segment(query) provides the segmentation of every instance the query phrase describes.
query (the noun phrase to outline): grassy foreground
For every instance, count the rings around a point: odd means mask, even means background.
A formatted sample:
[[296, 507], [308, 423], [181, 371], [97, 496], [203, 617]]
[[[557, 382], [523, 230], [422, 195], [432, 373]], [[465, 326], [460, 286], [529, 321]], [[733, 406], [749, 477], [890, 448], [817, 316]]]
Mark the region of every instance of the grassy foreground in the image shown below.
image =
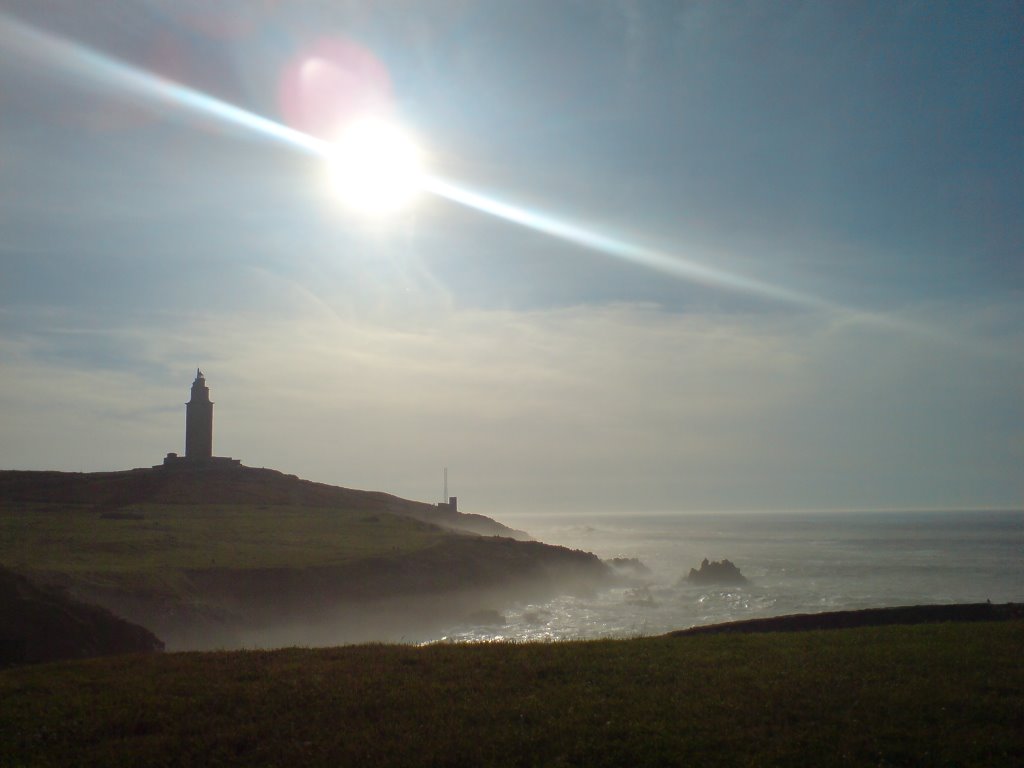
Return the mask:
[[0, 673], [0, 766], [115, 765], [394, 765], [584, 765], [588, 766], [723, 765], [1024, 765], [1024, 622], [1001, 623], [924, 625], [781, 634], [669, 637], [569, 643], [442, 646], [356, 646], [328, 649], [117, 657], [13, 669]]

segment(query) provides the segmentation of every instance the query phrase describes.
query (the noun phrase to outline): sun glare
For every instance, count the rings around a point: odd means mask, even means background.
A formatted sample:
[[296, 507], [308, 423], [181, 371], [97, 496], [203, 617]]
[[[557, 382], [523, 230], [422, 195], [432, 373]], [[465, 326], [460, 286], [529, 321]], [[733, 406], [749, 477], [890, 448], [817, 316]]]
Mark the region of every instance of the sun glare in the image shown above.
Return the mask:
[[368, 215], [384, 215], [395, 212], [410, 205], [422, 189], [423, 173], [421, 154], [414, 141], [395, 124], [376, 118], [363, 118], [353, 122], [343, 131], [336, 143], [331, 158], [331, 178], [335, 190], [345, 205], [354, 210]]

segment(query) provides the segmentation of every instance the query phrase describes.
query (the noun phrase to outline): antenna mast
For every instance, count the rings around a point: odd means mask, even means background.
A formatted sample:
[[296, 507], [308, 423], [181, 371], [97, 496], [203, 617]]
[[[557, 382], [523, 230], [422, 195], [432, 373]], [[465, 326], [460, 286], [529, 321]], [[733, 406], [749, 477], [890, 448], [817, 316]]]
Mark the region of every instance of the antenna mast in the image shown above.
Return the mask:
[[442, 503], [448, 503], [448, 469], [446, 466], [443, 471], [443, 492]]

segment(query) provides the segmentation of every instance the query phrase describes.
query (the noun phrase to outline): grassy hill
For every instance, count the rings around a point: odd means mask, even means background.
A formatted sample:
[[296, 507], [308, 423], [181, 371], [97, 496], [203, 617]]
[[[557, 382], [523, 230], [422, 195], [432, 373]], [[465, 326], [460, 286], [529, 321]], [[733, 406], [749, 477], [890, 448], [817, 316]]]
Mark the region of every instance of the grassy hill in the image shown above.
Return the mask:
[[374, 555], [412, 552], [450, 538], [450, 532], [429, 523], [392, 514], [347, 508], [257, 504], [164, 504], [140, 503], [123, 506], [117, 515], [99, 513], [91, 504], [6, 504], [0, 524], [0, 557], [11, 567], [39, 572], [58, 572], [112, 581], [156, 577], [168, 569], [312, 567], [337, 564]]
[[445, 507], [404, 499], [385, 493], [344, 488], [305, 480], [273, 470], [240, 466], [208, 469], [200, 468], [169, 470], [159, 467], [114, 472], [74, 473], [51, 471], [0, 471], [0, 503], [34, 502], [85, 505], [110, 513], [138, 504], [203, 505], [219, 504], [238, 505], [265, 505], [354, 510], [365, 512], [386, 512], [429, 522], [454, 530], [522, 539], [530, 538], [524, 533], [507, 527], [485, 516], [454, 512]]
[[953, 623], [768, 634], [734, 634], [546, 644], [383, 646], [122, 657], [0, 671], [0, 765], [183, 766], [191, 765], [560, 766], [888, 766], [909, 765], [1016, 766], [1024, 763], [1024, 621], [998, 623]]
[[108, 609], [154, 631], [174, 648], [214, 647], [263, 642], [255, 632], [294, 624], [293, 633], [275, 636], [274, 642], [313, 643], [310, 624], [331, 624], [322, 641], [406, 636], [414, 618], [436, 620], [459, 613], [491, 608], [510, 591], [565, 589], [606, 579], [608, 570], [593, 555], [529, 541], [469, 533], [473, 529], [515, 533], [496, 522], [382, 494], [325, 486], [267, 470], [234, 468], [221, 471], [136, 470], [116, 473], [0, 472], [0, 564]]

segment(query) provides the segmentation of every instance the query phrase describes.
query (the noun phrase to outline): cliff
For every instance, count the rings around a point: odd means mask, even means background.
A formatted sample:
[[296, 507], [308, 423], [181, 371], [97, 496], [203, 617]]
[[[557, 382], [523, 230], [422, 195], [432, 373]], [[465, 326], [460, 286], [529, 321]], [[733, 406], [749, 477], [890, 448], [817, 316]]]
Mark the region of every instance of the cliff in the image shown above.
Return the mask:
[[424, 627], [436, 628], [467, 613], [500, 607], [505, 601], [596, 587], [609, 579], [611, 570], [592, 554], [510, 537], [518, 533], [490, 519], [380, 493], [351, 490], [305, 481], [270, 470], [231, 467], [224, 469], [145, 469], [111, 473], [0, 472], [0, 562], [30, 578], [101, 606], [156, 633], [173, 649], [303, 644], [411, 639]]
[[123, 620], [102, 608], [84, 603], [56, 591], [40, 588], [24, 577], [0, 566], [0, 667], [20, 664], [128, 653], [146, 653], [163, 650], [163, 643], [148, 630]]

